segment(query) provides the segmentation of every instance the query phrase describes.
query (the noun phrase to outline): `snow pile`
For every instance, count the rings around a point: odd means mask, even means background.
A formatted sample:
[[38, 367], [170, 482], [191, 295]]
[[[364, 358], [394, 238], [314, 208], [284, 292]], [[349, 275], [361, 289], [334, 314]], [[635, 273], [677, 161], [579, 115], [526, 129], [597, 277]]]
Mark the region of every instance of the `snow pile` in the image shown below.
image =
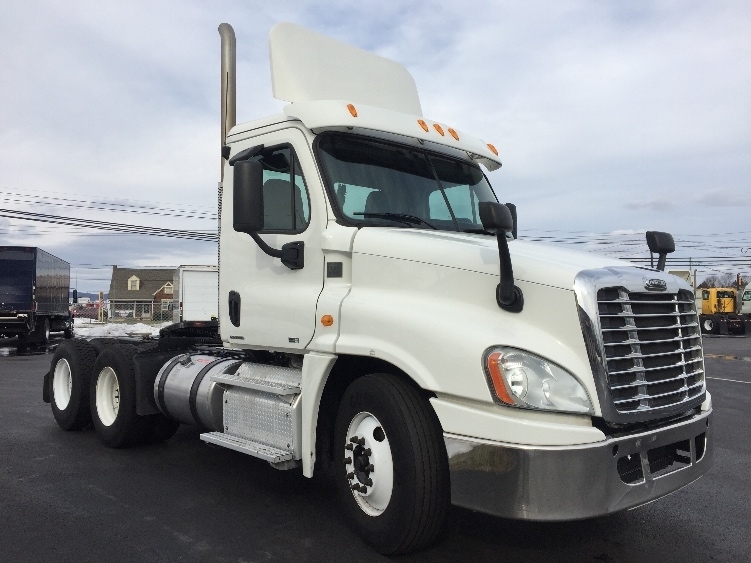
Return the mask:
[[131, 324], [117, 323], [100, 323], [92, 322], [88, 319], [81, 319], [75, 318], [74, 336], [78, 338], [113, 337], [158, 337], [160, 329], [172, 323], [166, 322], [156, 325], [149, 325], [142, 323]]

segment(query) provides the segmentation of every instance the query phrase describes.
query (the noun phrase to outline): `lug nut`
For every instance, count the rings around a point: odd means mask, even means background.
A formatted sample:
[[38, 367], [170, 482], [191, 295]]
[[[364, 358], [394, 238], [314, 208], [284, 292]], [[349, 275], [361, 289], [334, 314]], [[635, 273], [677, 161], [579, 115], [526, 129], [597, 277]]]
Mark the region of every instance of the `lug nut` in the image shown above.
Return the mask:
[[359, 438], [359, 440], [357, 440], [357, 442], [360, 446], [364, 446], [365, 444], [365, 439], [363, 438]]
[[358, 443], [359, 439], [357, 436], [354, 436], [350, 438], [350, 442], [354, 444]]
[[347, 479], [349, 480], [353, 480], [355, 475], [354, 472], [350, 472], [348, 473], [347, 474]]
[[350, 457], [348, 457], [344, 459], [344, 463], [347, 464], [351, 464], [352, 462], [352, 458]]
[[368, 478], [365, 482], [365, 485], [369, 486], [373, 486], [373, 482], [372, 479]]
[[368, 448], [364, 450], [363, 453], [365, 456], [369, 456], [373, 453], [372, 452], [370, 448]]
[[347, 443], [345, 447], [346, 450], [353, 450], [354, 446], [354, 444], [352, 443]]
[[374, 465], [372, 464], [370, 464], [367, 469], [368, 472], [374, 472]]

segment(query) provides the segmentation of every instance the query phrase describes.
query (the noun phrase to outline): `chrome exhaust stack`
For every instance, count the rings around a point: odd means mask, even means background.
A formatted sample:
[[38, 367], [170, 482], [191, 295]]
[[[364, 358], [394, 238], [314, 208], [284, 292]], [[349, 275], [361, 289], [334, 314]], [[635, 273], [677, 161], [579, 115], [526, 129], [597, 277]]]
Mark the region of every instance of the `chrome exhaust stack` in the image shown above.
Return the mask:
[[218, 29], [221, 39], [221, 145], [222, 149], [221, 178], [223, 182], [224, 162], [228, 156], [225, 152], [227, 133], [236, 123], [236, 43], [234, 30], [230, 24], [222, 23]]

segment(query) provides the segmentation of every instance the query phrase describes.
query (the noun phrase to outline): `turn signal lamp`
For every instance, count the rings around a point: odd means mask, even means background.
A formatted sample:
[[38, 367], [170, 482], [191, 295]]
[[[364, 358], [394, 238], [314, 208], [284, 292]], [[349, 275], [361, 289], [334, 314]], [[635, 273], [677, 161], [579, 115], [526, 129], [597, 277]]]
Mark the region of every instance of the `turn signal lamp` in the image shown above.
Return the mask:
[[504, 381], [502, 374], [502, 368], [501, 361], [504, 355], [500, 352], [493, 352], [487, 356], [487, 368], [496, 396], [503, 402], [510, 405], [514, 405], [515, 403], [511, 397]]
[[495, 154], [497, 157], [499, 154], [499, 153], [495, 146], [492, 144], [488, 143], [487, 146], [491, 152]]
[[329, 315], [325, 315], [321, 317], [321, 324], [326, 327], [330, 327], [334, 324], [334, 320], [333, 316]]
[[357, 111], [354, 105], [353, 104], [349, 104], [348, 103], [347, 108], [352, 116], [353, 117], [357, 117]]

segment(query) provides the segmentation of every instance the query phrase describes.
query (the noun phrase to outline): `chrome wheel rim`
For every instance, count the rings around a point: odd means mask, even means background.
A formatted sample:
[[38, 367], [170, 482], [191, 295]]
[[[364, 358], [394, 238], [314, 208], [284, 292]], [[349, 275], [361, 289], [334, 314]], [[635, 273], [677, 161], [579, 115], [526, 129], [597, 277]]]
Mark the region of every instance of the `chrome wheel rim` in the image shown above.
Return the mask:
[[69, 404], [72, 394], [72, 385], [73, 381], [71, 368], [67, 360], [62, 357], [55, 366], [53, 374], [53, 395], [56, 406], [60, 410], [65, 410]]
[[363, 412], [356, 415], [349, 425], [345, 447], [345, 469], [350, 489], [356, 502], [365, 513], [371, 516], [377, 516], [386, 510], [393, 492], [393, 477], [394, 469], [392, 453], [388, 439], [378, 419], [370, 413]]
[[100, 373], [97, 380], [96, 391], [96, 403], [97, 413], [102, 424], [106, 426], [112, 425], [117, 417], [120, 401], [120, 395], [119, 382], [116, 373], [111, 367], [107, 366]]

